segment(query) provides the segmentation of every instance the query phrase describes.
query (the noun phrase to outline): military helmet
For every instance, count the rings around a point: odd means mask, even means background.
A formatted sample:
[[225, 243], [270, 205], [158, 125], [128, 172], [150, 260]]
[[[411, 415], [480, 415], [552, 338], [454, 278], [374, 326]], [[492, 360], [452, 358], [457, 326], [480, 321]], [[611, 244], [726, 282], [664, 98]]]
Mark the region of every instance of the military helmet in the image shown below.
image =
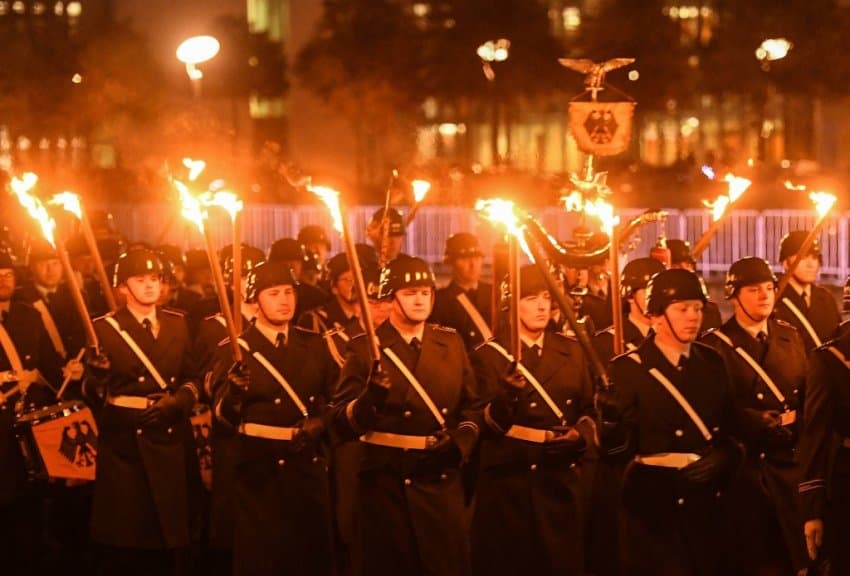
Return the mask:
[[445, 249], [445, 261], [448, 262], [458, 258], [483, 256], [478, 239], [475, 235], [467, 232], [460, 232], [452, 235], [446, 240]]
[[292, 270], [286, 263], [281, 261], [267, 260], [256, 265], [249, 271], [247, 276], [246, 293], [245, 302], [256, 302], [260, 293], [264, 290], [274, 286], [285, 285], [289, 285], [295, 287], [299, 284]]
[[270, 261], [301, 261], [306, 263], [309, 259], [303, 246], [300, 242], [292, 238], [283, 238], [274, 241], [269, 250], [268, 256], [266, 260]]
[[[241, 258], [240, 267], [243, 278], [255, 267], [266, 260], [265, 253], [260, 249], [251, 245], [241, 244]], [[234, 268], [233, 245], [228, 245], [221, 250], [220, 256], [224, 278], [227, 283], [232, 283], [234, 275]]]
[[[343, 252], [334, 256], [327, 262], [326, 266], [328, 273], [328, 280], [331, 285], [335, 284], [341, 275], [350, 270], [347, 253]], [[366, 244], [358, 243], [355, 248], [361, 269], [364, 275], [364, 280], [367, 270], [373, 269], [377, 272], [378, 266], [378, 259], [376, 251], [370, 246]]]
[[766, 260], [756, 257], [745, 257], [734, 262], [728, 270], [725, 285], [725, 298], [728, 300], [734, 297], [742, 287], [767, 282], [772, 282], [776, 285], [777, 279]]
[[[531, 296], [550, 290], [543, 274], [536, 264], [521, 266], [519, 279], [520, 287], [520, 298]], [[510, 306], [511, 291], [510, 288], [510, 276], [506, 275], [503, 279], [500, 285], [500, 304], [502, 310], [508, 310]]]
[[670, 258], [671, 266], [687, 262], [695, 266], [696, 262], [691, 250], [691, 245], [688, 241], [680, 239], [666, 239], [666, 246], [670, 253]]
[[125, 283], [130, 277], [150, 274], [154, 274], [161, 277], [163, 274], [163, 268], [162, 263], [157, 253], [149, 249], [135, 249], [124, 253], [119, 257], [115, 267], [113, 278], [113, 286], [116, 287]]
[[429, 286], [434, 289], [436, 285], [435, 276], [428, 263], [419, 258], [407, 256], [401, 256], [388, 263], [381, 272], [378, 295], [378, 299], [389, 299], [399, 290], [406, 288]]
[[[787, 233], [782, 239], [780, 245], [779, 262], [783, 262], [788, 259], [793, 257], [798, 253], [809, 233], [807, 230], [797, 230]], [[821, 247], [818, 239], [816, 238], [809, 249], [808, 254], [804, 255], [815, 255], [820, 261], [821, 257]]]
[[648, 283], [652, 276], [665, 270], [664, 264], [655, 258], [647, 257], [635, 259], [627, 263], [623, 269], [621, 275], [621, 293], [623, 298], [627, 299], [633, 296], [636, 291], [646, 288]]
[[654, 316], [663, 315], [667, 307], [674, 302], [689, 300], [699, 300], [706, 304], [707, 298], [704, 285], [696, 274], [684, 269], [668, 269], [655, 274], [649, 281], [647, 287], [647, 315]]
[[306, 225], [299, 230], [297, 240], [301, 245], [305, 246], [309, 244], [316, 244], [320, 243], [325, 245], [329, 251], [331, 246], [330, 241], [323, 227], [318, 225]]
[[[405, 230], [404, 220], [400, 212], [390, 206], [387, 211], [387, 217], [389, 224], [388, 236], [404, 236]], [[384, 219], [385, 208], [381, 208], [373, 214], [369, 223], [369, 227], [379, 227]]]

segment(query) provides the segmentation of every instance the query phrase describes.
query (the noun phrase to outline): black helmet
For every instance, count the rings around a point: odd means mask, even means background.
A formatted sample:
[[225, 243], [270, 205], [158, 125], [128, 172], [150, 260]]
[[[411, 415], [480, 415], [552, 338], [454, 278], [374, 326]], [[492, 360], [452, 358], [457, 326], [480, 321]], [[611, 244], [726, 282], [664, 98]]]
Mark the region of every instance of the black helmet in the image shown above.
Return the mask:
[[670, 259], [671, 265], [681, 264], [686, 262], [695, 266], [696, 262], [691, 251], [691, 246], [689, 242], [681, 239], [666, 239], [666, 246], [670, 253]]
[[756, 257], [746, 257], [736, 261], [731, 265], [727, 274], [725, 286], [725, 298], [728, 300], [735, 296], [742, 287], [767, 282], [773, 282], [774, 284], [778, 281], [766, 260]]
[[153, 250], [145, 249], [136, 249], [124, 253], [119, 257], [115, 267], [113, 279], [113, 286], [116, 287], [127, 282], [128, 278], [135, 276], [150, 274], [155, 274], [162, 277], [163, 271], [163, 267], [159, 257]]
[[9, 269], [16, 270], [16, 265], [14, 255], [10, 251], [2, 250], [0, 253], [0, 269]]
[[306, 263], [309, 259], [301, 243], [293, 238], [283, 238], [275, 241], [270, 247], [267, 259], [269, 261], [301, 261]]
[[[370, 246], [366, 244], [358, 243], [355, 247], [358, 259], [365, 279], [367, 270], [378, 271], [378, 259], [376, 251]], [[350, 269], [347, 254], [343, 252], [336, 255], [329, 260], [326, 265], [328, 272], [328, 280], [331, 285], [335, 284], [341, 275]]]
[[[389, 236], [404, 236], [405, 232], [404, 220], [401, 214], [395, 209], [390, 207], [387, 212], [387, 216], [389, 223]], [[381, 225], [384, 217], [385, 208], [381, 208], [374, 213], [369, 223], [369, 227], [377, 227]]]
[[187, 271], [193, 271], [210, 270], [210, 266], [209, 259], [205, 250], [193, 249], [187, 251], [185, 255], [185, 266]]
[[185, 259], [182, 251], [179, 246], [171, 244], [162, 244], [155, 247], [156, 251], [161, 254], [164, 258], [168, 260], [175, 266], [185, 264]]
[[271, 287], [282, 285], [298, 286], [298, 282], [291, 268], [281, 261], [269, 260], [258, 264], [248, 272], [247, 278], [246, 295], [245, 302], [255, 302], [262, 291]]
[[843, 312], [847, 313], [850, 312], [850, 275], [846, 280], [843, 288], [842, 303]]
[[[520, 297], [523, 298], [529, 296], [535, 295], [541, 292], [550, 290], [545, 281], [544, 276], [536, 264], [522, 266], [520, 269]], [[500, 286], [501, 310], [508, 310], [510, 305], [509, 301], [511, 297], [510, 284], [510, 278], [507, 274], [502, 281]]]
[[414, 257], [404, 256], [392, 260], [381, 272], [378, 295], [380, 300], [391, 298], [398, 290], [411, 287], [429, 286], [435, 288], [436, 284], [435, 276], [429, 265], [422, 259]]
[[[262, 250], [253, 246], [241, 244], [241, 273], [244, 278], [254, 267], [265, 261], [265, 255]], [[220, 255], [224, 278], [227, 283], [232, 283], [234, 272], [233, 245], [227, 245], [221, 250]]]
[[684, 269], [668, 269], [655, 274], [650, 280], [647, 286], [647, 316], [658, 316], [663, 315], [667, 307], [674, 302], [689, 300], [699, 300], [706, 304], [707, 300], [704, 286], [699, 277], [694, 273]]
[[637, 290], [646, 288], [648, 283], [652, 276], [665, 270], [665, 265], [655, 258], [646, 257], [635, 259], [627, 263], [622, 271], [621, 278], [621, 293], [624, 300], [632, 297]]
[[330, 251], [331, 244], [323, 227], [318, 225], [306, 225], [300, 229], [297, 238], [298, 242], [303, 245], [319, 243], [324, 244]]
[[[809, 233], [807, 230], [798, 230], [787, 233], [782, 239], [780, 245], [779, 262], [783, 262], [787, 259], [792, 258], [798, 253]], [[820, 261], [821, 257], [821, 252], [819, 240], [815, 239], [811, 246], [807, 255], [815, 255]]]
[[36, 262], [46, 260], [51, 260], [59, 258], [57, 251], [48, 241], [42, 238], [33, 238], [29, 243], [27, 249], [27, 265], [31, 265]]
[[454, 259], [468, 257], [478, 257], [483, 256], [478, 239], [475, 235], [467, 232], [462, 232], [451, 235], [446, 241], [445, 250], [445, 261], [448, 262]]

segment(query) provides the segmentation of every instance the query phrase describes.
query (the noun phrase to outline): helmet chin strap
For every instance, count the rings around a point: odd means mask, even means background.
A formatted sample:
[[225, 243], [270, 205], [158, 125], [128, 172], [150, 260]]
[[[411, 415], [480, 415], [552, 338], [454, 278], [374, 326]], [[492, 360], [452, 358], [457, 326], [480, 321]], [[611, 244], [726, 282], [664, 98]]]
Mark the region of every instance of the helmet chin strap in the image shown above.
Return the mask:
[[671, 333], [677, 341], [683, 344], [691, 344], [691, 341], [685, 340], [681, 338], [673, 327], [671, 323], [667, 314], [666, 308], [663, 316], [669, 328]]
[[748, 318], [755, 324], [759, 324], [760, 321], [754, 318], [748, 311], [741, 301], [740, 302], [739, 294], [736, 292], [734, 297], [738, 304], [740, 309], [744, 314]]

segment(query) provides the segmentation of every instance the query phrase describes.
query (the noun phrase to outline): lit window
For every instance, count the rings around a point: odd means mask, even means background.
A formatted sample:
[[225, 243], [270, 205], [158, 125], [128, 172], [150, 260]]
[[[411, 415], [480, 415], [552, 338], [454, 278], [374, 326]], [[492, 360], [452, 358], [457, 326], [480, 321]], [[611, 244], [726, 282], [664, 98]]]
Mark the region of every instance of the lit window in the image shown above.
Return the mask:
[[54, 14], [58, 16], [62, 16], [64, 13], [64, 6], [63, 2], [59, 1], [61, 2], [56, 2], [54, 6]]
[[34, 2], [32, 6], [32, 11], [34, 15], [41, 15], [45, 13], [46, 11], [46, 7], [44, 3], [40, 2]]
[[82, 7], [81, 3], [76, 1], [72, 1], [67, 4], [66, 8], [66, 12], [69, 17], [79, 17], [82, 11]]
[[9, 9], [9, 3], [5, 1], [0, 1], [0, 16], [7, 14]]
[[56, 146], [58, 149], [65, 150], [68, 146], [68, 142], [64, 137], [60, 137], [57, 141]]
[[17, 0], [12, 4], [12, 8], [14, 12], [20, 14], [24, 13], [25, 9], [25, 7], [24, 2], [20, 1], [21, 0]]
[[49, 150], [50, 146], [50, 141], [46, 138], [41, 138], [39, 142], [39, 149], [42, 150]]
[[412, 10], [415, 16], [419, 18], [424, 18], [430, 13], [431, 9], [430, 4], [422, 2], [418, 2], [412, 5]]
[[17, 140], [17, 146], [20, 151], [25, 151], [31, 148], [32, 143], [27, 137], [23, 136], [19, 136]]
[[571, 32], [578, 30], [581, 24], [581, 10], [577, 7], [567, 7], [563, 9], [562, 14], [563, 26], [566, 31]]

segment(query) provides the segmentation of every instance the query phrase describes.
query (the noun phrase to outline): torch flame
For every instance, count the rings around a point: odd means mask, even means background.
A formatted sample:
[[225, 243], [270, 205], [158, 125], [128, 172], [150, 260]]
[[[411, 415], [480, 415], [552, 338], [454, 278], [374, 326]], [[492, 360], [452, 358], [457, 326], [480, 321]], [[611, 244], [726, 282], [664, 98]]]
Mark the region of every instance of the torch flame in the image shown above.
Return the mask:
[[727, 208], [731, 202], [728, 196], [718, 196], [714, 202], [712, 202], [705, 200], [702, 201], [703, 205], [707, 207], [711, 212], [713, 221], [719, 221], [724, 215]]
[[413, 180], [411, 184], [413, 189], [414, 199], [415, 203], [421, 203], [425, 198], [431, 188], [431, 182], [424, 180]]
[[602, 231], [611, 236], [615, 227], [619, 224], [620, 220], [619, 216], [615, 216], [613, 205], [607, 202], [600, 197], [593, 200], [587, 200], [579, 191], [573, 191], [567, 196], [561, 198], [565, 205], [565, 209], [569, 212], [583, 212], [587, 215], [600, 219]]
[[64, 191], [53, 196], [48, 202], [49, 205], [56, 205], [60, 206], [65, 210], [75, 215], [79, 221], [82, 219], [82, 210], [79, 196], [75, 193], [70, 191]]
[[207, 192], [201, 195], [200, 202], [204, 207], [216, 206], [221, 208], [228, 212], [233, 222], [239, 213], [244, 209], [244, 202], [239, 198], [237, 194], [228, 190], [219, 190], [215, 192]]
[[790, 180], [786, 180], [784, 184], [785, 188], [789, 190], [798, 191], [804, 191], [808, 188], [804, 185], [797, 185], [793, 184]]
[[29, 172], [24, 174], [22, 178], [13, 177], [10, 182], [10, 186], [22, 206], [26, 209], [30, 216], [38, 222], [45, 238], [54, 248], [56, 247], [54, 234], [56, 226], [54, 219], [50, 217], [44, 204], [35, 196], [29, 193], [38, 181], [38, 177], [33, 173]]
[[180, 195], [181, 207], [181, 215], [196, 225], [200, 233], [204, 235], [204, 221], [208, 216], [208, 212], [203, 206], [200, 200], [191, 194], [188, 187], [182, 182], [178, 180], [172, 180]]
[[736, 201], [748, 190], [752, 183], [750, 180], [745, 178], [736, 176], [731, 173], [727, 173], [723, 179], [729, 184], [728, 196], [731, 204]]
[[340, 204], [340, 193], [336, 190], [328, 187], [320, 186], [315, 186], [309, 185], [308, 190], [315, 194], [328, 208], [332, 219], [332, 224], [335, 230], [341, 234], [343, 233], [343, 225]]
[[206, 167], [205, 161], [201, 160], [196, 160], [187, 157], [183, 159], [183, 164], [189, 171], [189, 181], [194, 182], [198, 177], [202, 173]]
[[[728, 191], [726, 195], [718, 196], [713, 202], [706, 200], [701, 201], [712, 213], [712, 219], [716, 222], [723, 218], [728, 207], [735, 203], [753, 183], [748, 179], [736, 176], [731, 173], [727, 173], [723, 179], [728, 185]], [[710, 174], [704, 171], [707, 177], [714, 179], [714, 175], [713, 170]]]
[[515, 208], [514, 202], [500, 199], [491, 199], [485, 200], [479, 199], [475, 205], [475, 210], [482, 213], [483, 217], [491, 222], [503, 225], [508, 233], [516, 238], [521, 248], [531, 261], [535, 261], [532, 253], [527, 243], [523, 232], [525, 227], [521, 222]]
[[562, 201], [564, 202], [566, 211], [569, 212], [578, 212], [583, 211], [583, 206], [584, 202], [583, 197], [581, 193], [577, 191], [572, 191], [568, 196], [562, 197]]
[[830, 193], [817, 191], [819, 192], [810, 192], [809, 197], [815, 205], [815, 209], [821, 218], [826, 217], [833, 207], [837, 199], [836, 196]]

